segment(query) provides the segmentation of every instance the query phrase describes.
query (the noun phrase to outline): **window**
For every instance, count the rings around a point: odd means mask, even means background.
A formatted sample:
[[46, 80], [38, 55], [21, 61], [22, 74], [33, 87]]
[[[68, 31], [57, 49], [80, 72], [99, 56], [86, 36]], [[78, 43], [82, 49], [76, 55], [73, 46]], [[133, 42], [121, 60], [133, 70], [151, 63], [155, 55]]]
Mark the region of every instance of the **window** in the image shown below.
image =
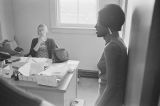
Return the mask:
[[57, 22], [56, 24], [61, 27], [82, 27], [93, 28], [95, 26], [97, 19], [98, 0], [57, 0]]
[[96, 23], [97, 20], [98, 10], [102, 8], [107, 4], [109, 3], [113, 3], [117, 4], [122, 5], [125, 0], [49, 0], [50, 8], [49, 14], [50, 16], [50, 26], [53, 32], [60, 33], [66, 33], [73, 34], [77, 33], [90, 34], [95, 34], [96, 31], [95, 31], [94, 27]]

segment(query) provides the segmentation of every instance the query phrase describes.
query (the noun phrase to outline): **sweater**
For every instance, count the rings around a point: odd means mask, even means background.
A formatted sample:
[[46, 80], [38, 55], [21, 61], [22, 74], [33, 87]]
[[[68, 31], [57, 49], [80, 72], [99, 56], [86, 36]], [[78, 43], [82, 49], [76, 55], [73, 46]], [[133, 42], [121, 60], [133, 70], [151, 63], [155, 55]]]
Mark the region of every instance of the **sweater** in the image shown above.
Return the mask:
[[[47, 47], [48, 54], [50, 59], [54, 58], [55, 52], [54, 53], [55, 48], [59, 48], [58, 47], [53, 39], [49, 38], [48, 37], [45, 43]], [[34, 48], [38, 42], [38, 38], [34, 38], [32, 41], [30, 51], [28, 55], [32, 55], [30, 56], [35, 57], [37, 56], [37, 51], [34, 50]]]
[[98, 69], [99, 69], [99, 73], [100, 85], [106, 85], [106, 87], [102, 94], [100, 96], [96, 106], [107, 106], [105, 105], [117, 106], [121, 105], [124, 101], [125, 92], [125, 88], [127, 75], [128, 62], [127, 49], [124, 44], [122, 40], [116, 39], [112, 39], [108, 44], [107, 42], [106, 48], [105, 46], [104, 51], [100, 60], [97, 65]]

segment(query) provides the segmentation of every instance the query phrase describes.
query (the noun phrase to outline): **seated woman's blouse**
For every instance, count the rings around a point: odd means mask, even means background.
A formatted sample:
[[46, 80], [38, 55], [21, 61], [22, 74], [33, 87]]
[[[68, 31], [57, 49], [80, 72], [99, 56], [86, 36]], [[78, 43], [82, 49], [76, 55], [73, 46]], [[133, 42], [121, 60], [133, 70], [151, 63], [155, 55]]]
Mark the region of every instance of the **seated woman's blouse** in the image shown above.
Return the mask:
[[37, 52], [37, 56], [35, 57], [40, 57], [49, 58], [46, 44], [44, 43], [46, 42], [42, 42], [40, 45], [40, 46]]

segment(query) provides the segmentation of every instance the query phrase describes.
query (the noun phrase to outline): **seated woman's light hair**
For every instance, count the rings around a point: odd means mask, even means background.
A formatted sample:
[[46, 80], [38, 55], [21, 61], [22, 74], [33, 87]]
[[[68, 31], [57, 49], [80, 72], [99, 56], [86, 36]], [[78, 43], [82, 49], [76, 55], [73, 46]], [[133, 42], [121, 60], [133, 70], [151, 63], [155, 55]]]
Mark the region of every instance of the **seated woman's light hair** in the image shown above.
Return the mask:
[[38, 25], [37, 30], [37, 32], [39, 32], [39, 28], [43, 27], [44, 29], [45, 27], [46, 32], [48, 32], [48, 28], [47, 25], [43, 24], [39, 24], [41, 25]]

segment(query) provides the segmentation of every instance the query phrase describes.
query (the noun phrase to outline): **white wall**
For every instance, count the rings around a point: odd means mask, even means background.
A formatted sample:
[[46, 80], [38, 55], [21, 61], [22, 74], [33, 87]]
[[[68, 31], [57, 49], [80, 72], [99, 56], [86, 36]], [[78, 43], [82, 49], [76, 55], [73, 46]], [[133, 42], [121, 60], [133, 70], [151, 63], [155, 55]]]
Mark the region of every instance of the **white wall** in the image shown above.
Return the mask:
[[[126, 106], [138, 106], [140, 105], [141, 93], [143, 82], [144, 74], [145, 72], [146, 58], [148, 46], [148, 41], [150, 34], [151, 21], [152, 17], [153, 10], [154, 4], [154, 0], [129, 0], [128, 3], [128, 8], [126, 26], [126, 35], [130, 36], [129, 51], [129, 65], [128, 82], [127, 89]], [[128, 39], [129, 41], [129, 36]]]
[[4, 40], [2, 39], [7, 39], [12, 40], [14, 38], [15, 32], [13, 22], [13, 14], [11, 13], [13, 13], [12, 9], [13, 11], [12, 7], [12, 3], [11, 1], [13, 0], [0, 0], [0, 29], [1, 27], [0, 32], [0, 41]]
[[[50, 1], [48, 0], [13, 0], [13, 7], [14, 13], [13, 11], [14, 17], [15, 26], [16, 38], [17, 38], [20, 45], [20, 46], [24, 48], [26, 52], [28, 52], [30, 47], [31, 40], [36, 34], [36, 28], [40, 23], [44, 23], [51, 27], [50, 21]], [[97, 70], [97, 69], [96, 65], [102, 53], [104, 46], [104, 42], [102, 39], [98, 39], [96, 36], [96, 34], [84, 34], [74, 33], [76, 34], [58, 33], [52, 32], [50, 28], [50, 32], [49, 36], [55, 39], [55, 40], [60, 46], [65, 48], [69, 51], [71, 59], [80, 60], [80, 64], [79, 67], [80, 69], [93, 70]], [[119, 0], [115, 0], [117, 1]]]

